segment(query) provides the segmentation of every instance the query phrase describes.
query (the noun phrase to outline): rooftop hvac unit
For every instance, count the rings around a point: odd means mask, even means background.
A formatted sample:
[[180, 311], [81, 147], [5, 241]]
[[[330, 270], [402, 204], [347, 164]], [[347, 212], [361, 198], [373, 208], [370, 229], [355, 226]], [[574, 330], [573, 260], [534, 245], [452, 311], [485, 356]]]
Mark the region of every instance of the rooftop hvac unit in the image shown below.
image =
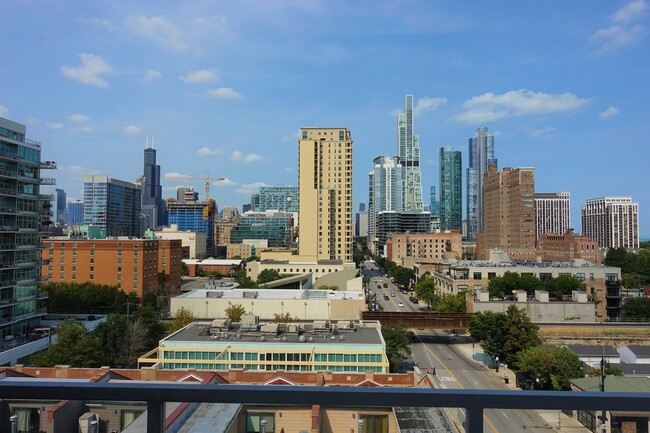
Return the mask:
[[79, 417], [79, 433], [98, 433], [98, 423], [99, 421], [96, 413], [91, 412], [87, 412]]
[[226, 329], [230, 328], [230, 320], [228, 319], [216, 319], [211, 322], [211, 328], [226, 328]]
[[300, 325], [296, 323], [289, 323], [291, 324], [287, 324], [287, 332], [290, 333], [299, 333], [300, 329]]
[[243, 315], [240, 320], [241, 325], [247, 324], [245, 325], [258, 324], [259, 322], [259, 316], [253, 315]]
[[267, 323], [269, 324], [265, 324], [260, 327], [260, 331], [266, 333], [273, 333], [277, 334], [278, 332], [279, 324], [277, 323]]
[[345, 329], [352, 329], [353, 327], [353, 322], [351, 321], [339, 321], [337, 324], [338, 328], [342, 330]]
[[327, 321], [314, 321], [313, 323], [313, 327], [314, 331], [322, 330], [326, 330], [328, 329], [328, 325]]

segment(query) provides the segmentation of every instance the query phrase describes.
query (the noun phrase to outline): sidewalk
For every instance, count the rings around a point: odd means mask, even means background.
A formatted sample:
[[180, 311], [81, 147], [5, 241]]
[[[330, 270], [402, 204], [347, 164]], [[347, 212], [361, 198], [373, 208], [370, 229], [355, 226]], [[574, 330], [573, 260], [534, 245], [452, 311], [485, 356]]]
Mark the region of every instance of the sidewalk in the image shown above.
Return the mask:
[[[592, 432], [579, 422], [575, 416], [571, 417], [560, 411], [538, 410], [536, 411], [544, 421], [548, 428], [556, 432], [569, 433], [590, 433]], [[492, 360], [485, 355], [479, 343], [473, 344], [455, 344], [454, 347], [460, 350], [466, 358], [471, 359], [478, 364], [485, 365], [487, 370], [487, 362]], [[495, 369], [489, 369], [489, 371], [500, 379], [502, 383], [503, 389], [514, 390], [521, 390], [516, 384], [515, 373], [510, 369], [504, 369], [502, 366], [498, 374]], [[504, 377], [507, 378], [509, 383], [505, 383]]]

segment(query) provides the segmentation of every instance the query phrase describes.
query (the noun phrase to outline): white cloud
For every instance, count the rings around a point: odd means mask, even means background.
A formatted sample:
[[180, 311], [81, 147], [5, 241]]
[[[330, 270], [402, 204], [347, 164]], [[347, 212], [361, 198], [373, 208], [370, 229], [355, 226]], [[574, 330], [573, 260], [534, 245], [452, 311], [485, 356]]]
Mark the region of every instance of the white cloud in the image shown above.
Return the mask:
[[146, 72], [142, 79], [143, 82], [150, 82], [156, 79], [162, 78], [162, 74], [158, 71], [150, 69], [146, 71]]
[[58, 122], [46, 122], [46, 126], [51, 129], [60, 129], [64, 127], [64, 126], [62, 123]]
[[109, 31], [113, 31], [115, 30], [115, 26], [108, 20], [94, 17], [83, 21], [86, 24], [94, 26], [102, 27]]
[[259, 192], [259, 188], [263, 186], [271, 186], [261, 182], [254, 182], [256, 183], [245, 184], [240, 187], [235, 192], [239, 194], [244, 194], [248, 195]]
[[286, 166], [284, 169], [285, 172], [288, 173], [295, 173], [295, 168], [290, 166]]
[[620, 110], [617, 108], [609, 105], [608, 109], [598, 114], [599, 119], [607, 120], [615, 117], [619, 114]]
[[100, 172], [81, 166], [74, 165], [70, 166], [63, 167], [59, 166], [59, 169], [64, 171], [68, 174], [73, 178], [77, 179], [81, 179], [87, 175], [97, 174]]
[[[26, 124], [29, 125], [37, 125], [41, 123], [41, 120], [35, 117], [29, 116], [25, 121]], [[2, 116], [2, 114], [0, 111], [0, 116]]]
[[170, 173], [165, 173], [163, 176], [164, 179], [169, 180], [186, 180], [193, 176], [191, 176], [177, 172], [168, 172]]
[[81, 123], [82, 122], [86, 122], [90, 120], [91, 119], [87, 116], [83, 114], [73, 114], [67, 116], [67, 119], [73, 122]]
[[94, 130], [92, 127], [88, 126], [85, 126], [81, 127], [74, 127], [70, 129], [75, 132], [87, 133], [94, 132]]
[[231, 156], [231, 160], [238, 162], [249, 163], [258, 162], [263, 160], [264, 158], [258, 154], [252, 153], [245, 155], [241, 153], [243, 152], [238, 151], [234, 151]]
[[211, 184], [216, 187], [220, 187], [235, 186], [237, 185], [237, 183], [230, 179], [226, 178], [220, 181], [214, 182]]
[[5, 117], [8, 115], [9, 111], [10, 110], [6, 107], [2, 105], [0, 105], [0, 116]]
[[498, 95], [489, 92], [479, 96], [475, 96], [463, 103], [464, 112], [456, 114], [452, 119], [459, 122], [474, 124], [490, 122], [509, 117], [516, 117], [532, 115], [548, 114], [574, 111], [589, 103], [589, 99], [584, 99], [570, 93], [556, 94], [550, 94], [539, 92], [533, 92], [525, 89], [521, 89]]
[[210, 89], [204, 93], [205, 96], [212, 97], [218, 99], [242, 99], [242, 95], [231, 88], [225, 87], [218, 88]]
[[535, 138], [548, 139], [554, 138], [556, 130], [556, 128], [554, 127], [546, 127], [544, 128], [540, 128], [532, 129], [528, 131], [529, 135]]
[[152, 40], [161, 45], [174, 52], [178, 52], [187, 50], [188, 46], [184, 39], [184, 36], [180, 28], [171, 21], [162, 16], [151, 17], [130, 15], [126, 18], [125, 25], [131, 32], [144, 38]]
[[641, 17], [647, 9], [647, 5], [644, 0], [632, 0], [615, 12], [608, 27], [599, 29], [588, 39], [592, 43], [598, 44], [599, 48], [596, 54], [603, 54], [613, 51], [618, 48], [633, 45], [643, 36], [645, 28], [639, 24], [633, 24], [633, 22]]
[[438, 107], [447, 103], [447, 98], [441, 97], [437, 97], [435, 98], [424, 98], [418, 99], [413, 111], [414, 116], [418, 116], [428, 111], [432, 111], [437, 109]]
[[137, 135], [141, 133], [141, 128], [135, 125], [131, 124], [132, 125], [125, 126], [122, 130], [125, 134], [130, 135]]
[[203, 70], [191, 71], [183, 76], [180, 76], [179, 79], [185, 82], [194, 84], [199, 83], [206, 83], [213, 82], [218, 80], [218, 75], [213, 71], [205, 69], [201, 69]]
[[200, 156], [207, 156], [205, 157], [212, 156], [216, 156], [222, 153], [223, 152], [219, 149], [211, 149], [207, 147], [202, 147], [196, 152]]
[[65, 77], [83, 84], [104, 88], [109, 87], [108, 81], [103, 78], [103, 75], [110, 74], [112, 71], [112, 67], [99, 56], [91, 54], [82, 53], [79, 54], [81, 65], [77, 67], [67, 66], [63, 66], [60, 68], [62, 73]]

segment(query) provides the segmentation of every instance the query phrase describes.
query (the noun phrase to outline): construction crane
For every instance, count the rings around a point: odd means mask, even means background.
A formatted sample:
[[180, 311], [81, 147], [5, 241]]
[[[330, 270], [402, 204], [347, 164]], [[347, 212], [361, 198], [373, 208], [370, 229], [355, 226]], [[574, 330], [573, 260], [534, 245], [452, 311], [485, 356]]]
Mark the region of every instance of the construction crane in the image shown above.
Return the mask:
[[206, 171], [205, 177], [196, 177], [184, 176], [183, 179], [190, 180], [205, 180], [205, 202], [206, 204], [203, 210], [204, 212], [204, 219], [208, 220], [213, 210], [209, 196], [210, 182], [215, 181], [220, 182], [226, 179], [222, 177], [216, 178], [210, 177], [209, 171]]
[[209, 200], [209, 195], [210, 183], [211, 181], [215, 181], [220, 182], [225, 180], [226, 179], [222, 177], [216, 178], [210, 177], [209, 171], [206, 171], [206, 173], [205, 177], [194, 177], [184, 176], [183, 179], [188, 180], [204, 180], [205, 182], [205, 201], [208, 202]]

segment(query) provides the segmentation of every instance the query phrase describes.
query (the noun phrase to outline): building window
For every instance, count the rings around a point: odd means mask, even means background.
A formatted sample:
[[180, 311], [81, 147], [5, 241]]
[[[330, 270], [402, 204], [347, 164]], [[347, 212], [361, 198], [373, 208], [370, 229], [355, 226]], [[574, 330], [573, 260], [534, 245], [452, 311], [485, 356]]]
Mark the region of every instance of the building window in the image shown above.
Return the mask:
[[142, 410], [120, 410], [120, 431], [124, 430], [127, 427], [137, 418], [145, 411]]
[[120, 272], [122, 272], [122, 268], [120, 267], [118, 267], [117, 270], [118, 274]]
[[363, 433], [388, 433], [388, 415], [373, 415], [359, 414], [359, 418], [364, 421], [363, 426]]
[[40, 419], [39, 410], [34, 408], [13, 408], [13, 415], [17, 417], [16, 422], [17, 430], [23, 432], [40, 431]]
[[261, 420], [266, 420], [266, 427], [265, 431], [268, 433], [275, 433], [274, 422], [274, 413], [246, 413], [246, 433], [257, 433], [261, 432]]
[[94, 258], [91, 258], [90, 261], [91, 264], [94, 264]]

